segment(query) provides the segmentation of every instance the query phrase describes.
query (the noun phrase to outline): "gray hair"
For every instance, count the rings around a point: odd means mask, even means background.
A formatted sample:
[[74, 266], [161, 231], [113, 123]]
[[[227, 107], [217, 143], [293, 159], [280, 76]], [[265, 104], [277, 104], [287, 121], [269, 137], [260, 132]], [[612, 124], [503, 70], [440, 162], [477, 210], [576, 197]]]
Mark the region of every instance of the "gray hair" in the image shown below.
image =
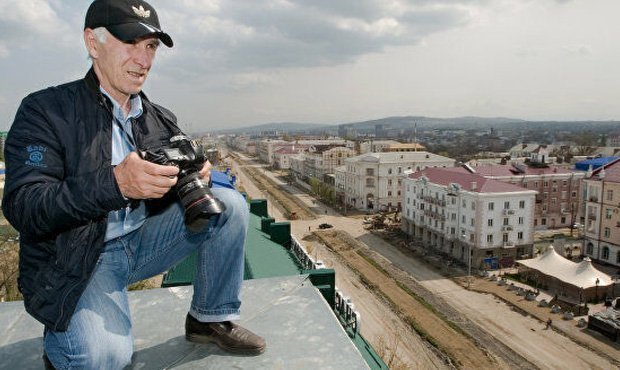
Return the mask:
[[108, 33], [107, 29], [104, 27], [98, 27], [92, 30], [98, 42], [102, 44], [106, 42], [107, 41]]
[[[93, 28], [93, 33], [97, 42], [100, 44], [102, 44], [106, 43], [109, 31], [104, 27], [98, 27], [94, 29]], [[88, 59], [93, 60], [92, 55], [90, 55], [90, 50], [88, 53]]]

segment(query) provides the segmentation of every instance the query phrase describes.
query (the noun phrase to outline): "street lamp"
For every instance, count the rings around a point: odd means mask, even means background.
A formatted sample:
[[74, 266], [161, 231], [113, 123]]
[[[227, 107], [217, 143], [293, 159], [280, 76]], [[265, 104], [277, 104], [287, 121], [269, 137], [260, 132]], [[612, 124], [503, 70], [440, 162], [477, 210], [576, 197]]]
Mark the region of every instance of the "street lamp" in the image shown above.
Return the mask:
[[595, 288], [595, 297], [597, 303], [599, 299], [598, 298], [598, 286], [600, 282], [599, 278], [597, 278], [595, 282], [596, 287]]

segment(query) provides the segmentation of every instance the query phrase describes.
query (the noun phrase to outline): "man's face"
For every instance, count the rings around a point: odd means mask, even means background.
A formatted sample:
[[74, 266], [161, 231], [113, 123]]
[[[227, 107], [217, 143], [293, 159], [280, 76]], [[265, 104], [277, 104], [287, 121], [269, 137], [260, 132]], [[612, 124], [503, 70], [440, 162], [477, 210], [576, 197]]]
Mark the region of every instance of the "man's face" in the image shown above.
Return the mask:
[[150, 69], [160, 42], [155, 36], [151, 36], [136, 40], [130, 43], [123, 42], [117, 39], [108, 32], [106, 41], [102, 44], [96, 40], [91, 45], [91, 56], [93, 60], [93, 64], [101, 85], [118, 103], [123, 104], [129, 96], [140, 92]]

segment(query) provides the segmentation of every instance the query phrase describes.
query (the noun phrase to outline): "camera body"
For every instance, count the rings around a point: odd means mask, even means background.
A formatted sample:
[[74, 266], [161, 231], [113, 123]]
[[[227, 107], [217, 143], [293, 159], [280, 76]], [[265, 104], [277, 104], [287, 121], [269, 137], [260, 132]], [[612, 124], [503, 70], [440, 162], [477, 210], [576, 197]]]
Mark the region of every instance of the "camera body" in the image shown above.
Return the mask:
[[169, 139], [169, 146], [162, 147], [154, 151], [146, 151], [143, 159], [161, 165], [172, 165], [179, 168], [178, 179], [175, 189], [185, 209], [185, 225], [192, 231], [197, 232], [203, 229], [211, 216], [222, 213], [226, 208], [223, 202], [213, 196], [210, 190], [211, 184], [204, 181], [199, 173], [207, 159], [203, 148], [185, 135], [177, 135]]

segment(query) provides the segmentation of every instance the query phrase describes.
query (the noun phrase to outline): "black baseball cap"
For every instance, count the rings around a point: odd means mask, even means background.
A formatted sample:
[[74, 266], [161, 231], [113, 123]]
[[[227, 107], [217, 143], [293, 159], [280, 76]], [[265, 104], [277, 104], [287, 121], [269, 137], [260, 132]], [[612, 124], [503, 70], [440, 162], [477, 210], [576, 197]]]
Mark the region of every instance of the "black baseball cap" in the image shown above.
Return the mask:
[[84, 28], [91, 28], [104, 27], [114, 36], [121, 41], [125, 42], [132, 41], [145, 36], [154, 35], [158, 37], [166, 46], [173, 47], [173, 42], [170, 36], [161, 30], [158, 17], [154, 8], [145, 1], [139, 0], [95, 0], [89, 7], [86, 15]]

